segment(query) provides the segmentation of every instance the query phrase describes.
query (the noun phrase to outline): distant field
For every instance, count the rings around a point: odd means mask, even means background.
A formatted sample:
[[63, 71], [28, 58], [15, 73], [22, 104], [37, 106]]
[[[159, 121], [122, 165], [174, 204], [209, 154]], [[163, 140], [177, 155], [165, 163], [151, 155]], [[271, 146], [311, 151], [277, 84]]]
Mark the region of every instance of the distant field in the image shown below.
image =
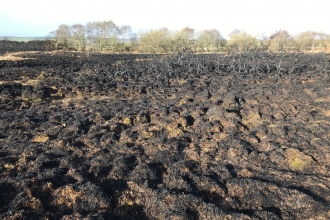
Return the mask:
[[21, 42], [21, 41], [25, 42], [35, 40], [44, 40], [47, 38], [45, 37], [8, 37], [2, 36], [1, 35], [0, 40], [8, 39], [7, 40], [13, 41], [17, 41]]

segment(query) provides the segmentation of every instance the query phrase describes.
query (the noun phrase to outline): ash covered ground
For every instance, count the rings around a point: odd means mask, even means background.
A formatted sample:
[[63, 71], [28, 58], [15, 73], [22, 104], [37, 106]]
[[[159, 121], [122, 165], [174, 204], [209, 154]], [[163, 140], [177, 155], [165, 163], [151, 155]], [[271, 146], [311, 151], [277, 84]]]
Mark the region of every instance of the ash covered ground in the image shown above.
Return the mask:
[[217, 54], [157, 56], [126, 54], [117, 55], [95, 54], [87, 55], [79, 53], [36, 52], [19, 54], [23, 59], [0, 61], [0, 219], [208, 219], [330, 219], [330, 213], [330, 57], [325, 54], [285, 54], [251, 53], [224, 55]]

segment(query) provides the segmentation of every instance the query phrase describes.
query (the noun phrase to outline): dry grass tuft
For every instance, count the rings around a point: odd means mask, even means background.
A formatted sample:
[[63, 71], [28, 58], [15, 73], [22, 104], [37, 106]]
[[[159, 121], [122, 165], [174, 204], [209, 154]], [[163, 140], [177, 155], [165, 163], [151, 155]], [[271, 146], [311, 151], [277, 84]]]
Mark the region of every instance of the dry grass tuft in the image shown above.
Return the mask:
[[255, 112], [251, 111], [245, 116], [244, 116], [242, 120], [243, 124], [247, 125], [250, 128], [255, 128], [263, 124], [263, 122], [258, 112]]
[[8, 53], [2, 56], [0, 56], [0, 61], [5, 60], [17, 61], [18, 60], [25, 60], [29, 58], [23, 58], [19, 56], [19, 53]]
[[123, 125], [124, 124], [127, 126], [131, 126], [132, 124], [132, 123], [131, 119], [127, 117], [127, 119], [126, 117], [123, 121]]
[[323, 113], [324, 116], [330, 117], [330, 110], [324, 110]]
[[178, 124], [174, 123], [171, 124], [166, 127], [166, 129], [168, 133], [168, 138], [177, 137], [182, 136], [184, 134], [182, 130], [182, 128], [181, 130], [178, 126]]
[[186, 83], [187, 82], [183, 79], [179, 79], [178, 82], [179, 85], [182, 85]]
[[289, 148], [285, 151], [284, 156], [289, 160], [289, 164], [292, 169], [297, 170], [302, 170], [311, 164], [313, 160], [312, 160], [311, 156], [306, 155], [298, 150], [293, 148]]
[[186, 99], [180, 99], [180, 101], [175, 105], [179, 107], [179, 106], [183, 105], [188, 104], [188, 100]]
[[12, 164], [7, 163], [3, 165], [5, 169], [7, 169], [12, 170], [16, 167]]
[[71, 186], [66, 186], [63, 188], [58, 189], [53, 192], [53, 197], [54, 195], [55, 199], [54, 203], [56, 203], [56, 205], [66, 205], [66, 206], [71, 208], [75, 206], [77, 204], [77, 200], [83, 200], [86, 196], [84, 192], [75, 191]]
[[143, 138], [148, 139], [154, 136], [154, 133], [149, 131], [142, 130], [141, 135]]
[[44, 143], [48, 141], [49, 139], [50, 138], [46, 135], [43, 134], [35, 136], [32, 140], [32, 142], [39, 143]]

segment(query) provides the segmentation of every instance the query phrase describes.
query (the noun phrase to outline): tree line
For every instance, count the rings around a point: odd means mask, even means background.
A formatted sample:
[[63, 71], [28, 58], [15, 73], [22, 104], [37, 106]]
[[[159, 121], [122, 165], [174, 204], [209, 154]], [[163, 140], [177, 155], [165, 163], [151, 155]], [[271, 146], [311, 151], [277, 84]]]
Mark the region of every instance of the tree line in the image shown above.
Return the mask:
[[303, 32], [296, 35], [290, 35], [288, 31], [284, 30], [279, 30], [269, 35], [263, 34], [256, 36], [240, 30], [235, 30], [229, 35], [229, 39], [225, 39], [218, 29], [210, 29], [197, 32], [193, 28], [187, 27], [177, 31], [173, 31], [166, 28], [154, 29], [138, 33], [133, 33], [132, 27], [128, 25], [119, 26], [109, 20], [107, 21], [101, 21], [89, 22], [85, 25], [79, 24], [70, 25], [62, 24], [55, 30], [49, 33], [49, 37], [54, 43], [55, 48], [64, 50], [91, 51], [131, 52], [150, 53], [173, 53], [196, 52], [238, 52], [257, 51], [286, 52], [293, 51], [297, 52], [314, 51], [326, 51], [330, 46], [330, 35], [325, 33], [310, 31]]

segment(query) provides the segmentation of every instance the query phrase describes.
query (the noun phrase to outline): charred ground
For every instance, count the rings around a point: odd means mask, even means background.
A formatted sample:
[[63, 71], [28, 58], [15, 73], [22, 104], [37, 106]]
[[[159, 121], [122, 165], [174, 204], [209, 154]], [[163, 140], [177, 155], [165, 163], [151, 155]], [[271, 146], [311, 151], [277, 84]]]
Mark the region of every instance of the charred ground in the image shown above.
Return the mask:
[[330, 148], [329, 142], [330, 96], [329, 57], [324, 54], [284, 54], [250, 53], [226, 56], [217, 54], [168, 56], [92, 54], [88, 57], [79, 53], [54, 53], [40, 52], [22, 54], [23, 60], [0, 60], [0, 219], [36, 219], [44, 217], [51, 219], [75, 219], [79, 218], [100, 219], [324, 219], [330, 218]]

